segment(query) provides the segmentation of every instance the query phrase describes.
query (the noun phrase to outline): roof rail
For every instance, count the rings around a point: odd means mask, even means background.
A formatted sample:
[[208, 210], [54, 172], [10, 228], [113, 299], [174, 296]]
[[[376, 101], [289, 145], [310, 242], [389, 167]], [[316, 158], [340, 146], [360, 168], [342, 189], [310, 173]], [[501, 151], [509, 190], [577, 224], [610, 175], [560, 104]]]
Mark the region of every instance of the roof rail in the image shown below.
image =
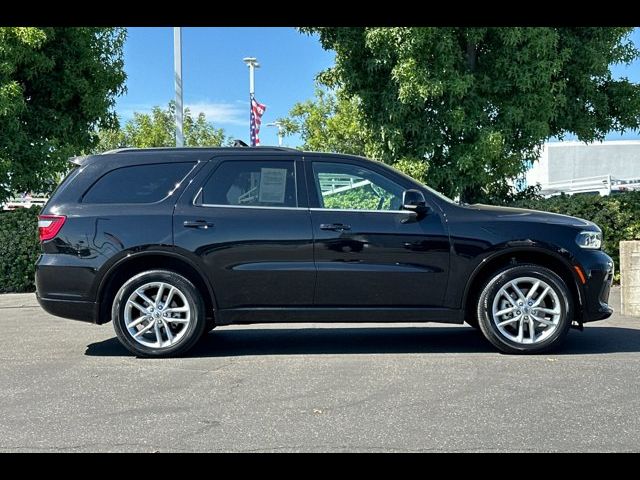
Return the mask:
[[80, 166], [91, 156], [89, 155], [84, 155], [80, 156], [77, 156], [69, 157], [68, 160], [71, 163]]
[[101, 153], [101, 155], [112, 154], [120, 153], [122, 152], [139, 150], [138, 148], [134, 147], [121, 147], [123, 148], [119, 148], [106, 151]]
[[235, 145], [228, 147], [149, 147], [141, 148], [129, 147], [116, 149], [103, 152], [101, 155], [112, 154], [118, 154], [128, 152], [159, 151], [166, 150], [164, 151], [181, 150], [194, 151], [211, 150], [240, 149], [249, 151], [254, 150], [290, 151], [298, 152], [300, 150], [291, 147], [269, 146], [264, 146], [252, 147]]

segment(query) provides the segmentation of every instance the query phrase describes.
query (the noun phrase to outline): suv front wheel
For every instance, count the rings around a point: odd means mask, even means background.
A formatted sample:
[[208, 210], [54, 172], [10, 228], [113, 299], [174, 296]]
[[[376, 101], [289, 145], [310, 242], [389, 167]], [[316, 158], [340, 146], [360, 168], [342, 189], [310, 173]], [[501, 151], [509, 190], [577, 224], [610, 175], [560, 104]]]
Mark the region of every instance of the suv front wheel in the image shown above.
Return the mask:
[[112, 314], [115, 331], [120, 342], [131, 352], [141, 357], [164, 357], [181, 355], [194, 346], [204, 332], [206, 323], [204, 302], [199, 292], [189, 280], [175, 272], [164, 270], [152, 270], [135, 275], [122, 286], [116, 295], [113, 303]]
[[496, 347], [505, 353], [537, 353], [557, 347], [564, 340], [571, 323], [571, 299], [569, 291], [563, 280], [555, 273], [547, 268], [532, 264], [512, 266], [498, 272], [485, 284], [479, 299], [477, 310], [477, 316], [480, 328], [486, 338]]

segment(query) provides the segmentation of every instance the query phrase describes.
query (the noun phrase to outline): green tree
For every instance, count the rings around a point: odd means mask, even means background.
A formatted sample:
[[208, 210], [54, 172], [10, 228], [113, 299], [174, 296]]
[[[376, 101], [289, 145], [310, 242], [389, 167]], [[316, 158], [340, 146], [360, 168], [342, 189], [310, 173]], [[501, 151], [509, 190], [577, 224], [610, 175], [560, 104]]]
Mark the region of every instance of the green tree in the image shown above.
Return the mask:
[[124, 84], [126, 77], [123, 67], [123, 47], [127, 30], [120, 28], [65, 28], [0, 27], [0, 201], [19, 191], [47, 192], [55, 186], [54, 176], [65, 169], [67, 158], [97, 144], [96, 127], [112, 128], [118, 124], [113, 108], [116, 97], [125, 91]]
[[336, 92], [322, 87], [316, 87], [314, 99], [296, 103], [289, 113], [287, 118], [278, 120], [284, 125], [284, 135], [299, 134], [303, 141], [303, 149], [313, 151], [337, 152], [358, 155], [365, 155], [367, 148], [367, 131], [363, 127], [357, 98], [353, 97], [349, 98], [340, 91]]
[[542, 144], [548, 138], [575, 134], [582, 141], [602, 140], [607, 132], [637, 129], [640, 125], [640, 85], [611, 77], [610, 64], [631, 63], [640, 53], [628, 39], [631, 28], [523, 28], [519, 27], [481, 28], [464, 27], [428, 28], [311, 27], [300, 29], [307, 33], [318, 33], [323, 47], [336, 51], [336, 65], [320, 75], [320, 80], [331, 87], [340, 88], [347, 97], [357, 98], [363, 124], [368, 131], [368, 148], [374, 158], [389, 162], [402, 157], [422, 159], [428, 164], [428, 181], [434, 187], [452, 196], [460, 195], [463, 200], [471, 202], [494, 196], [496, 191], [505, 191], [506, 181], [523, 173], [528, 162], [535, 160]]
[[[133, 119], [127, 121], [122, 128], [101, 130], [97, 133], [101, 141], [93, 151], [97, 153], [117, 148], [128, 147], [146, 148], [151, 147], [175, 147], [175, 104], [172, 100], [165, 110], [156, 105], [150, 113], [134, 113]], [[224, 130], [216, 128], [207, 121], [204, 113], [199, 113], [195, 119], [188, 108], [184, 110], [183, 121], [183, 128], [185, 140], [185, 146], [221, 146], [225, 141]]]
[[[284, 135], [299, 134], [303, 141], [302, 149], [311, 151], [331, 152], [376, 157], [375, 143], [364, 123], [358, 97], [348, 96], [341, 90], [334, 90], [316, 86], [314, 99], [296, 103], [291, 110], [288, 117], [277, 120], [284, 126], [283, 131]], [[405, 157], [398, 159], [393, 159], [392, 165], [420, 181], [426, 181], [427, 164], [418, 160]]]

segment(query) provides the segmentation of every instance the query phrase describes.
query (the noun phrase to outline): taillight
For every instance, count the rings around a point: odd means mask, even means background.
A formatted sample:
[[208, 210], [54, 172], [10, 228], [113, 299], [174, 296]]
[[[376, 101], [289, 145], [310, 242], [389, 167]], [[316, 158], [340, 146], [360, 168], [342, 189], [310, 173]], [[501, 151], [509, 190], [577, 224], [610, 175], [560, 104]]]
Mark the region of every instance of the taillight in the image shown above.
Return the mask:
[[38, 220], [39, 237], [41, 242], [47, 241], [53, 239], [58, 233], [64, 224], [67, 216], [55, 215], [39, 215]]

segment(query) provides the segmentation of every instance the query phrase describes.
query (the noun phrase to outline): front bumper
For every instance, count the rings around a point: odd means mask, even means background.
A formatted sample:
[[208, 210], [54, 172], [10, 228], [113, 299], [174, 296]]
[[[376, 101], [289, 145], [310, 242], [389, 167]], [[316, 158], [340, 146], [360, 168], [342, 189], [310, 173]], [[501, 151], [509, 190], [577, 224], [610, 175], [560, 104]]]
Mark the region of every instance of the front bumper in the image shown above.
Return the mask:
[[601, 251], [591, 251], [581, 259], [580, 266], [584, 272], [586, 277], [586, 282], [582, 287], [582, 323], [606, 319], [612, 315], [613, 310], [608, 303], [609, 295], [614, 275], [614, 262], [607, 254]]

